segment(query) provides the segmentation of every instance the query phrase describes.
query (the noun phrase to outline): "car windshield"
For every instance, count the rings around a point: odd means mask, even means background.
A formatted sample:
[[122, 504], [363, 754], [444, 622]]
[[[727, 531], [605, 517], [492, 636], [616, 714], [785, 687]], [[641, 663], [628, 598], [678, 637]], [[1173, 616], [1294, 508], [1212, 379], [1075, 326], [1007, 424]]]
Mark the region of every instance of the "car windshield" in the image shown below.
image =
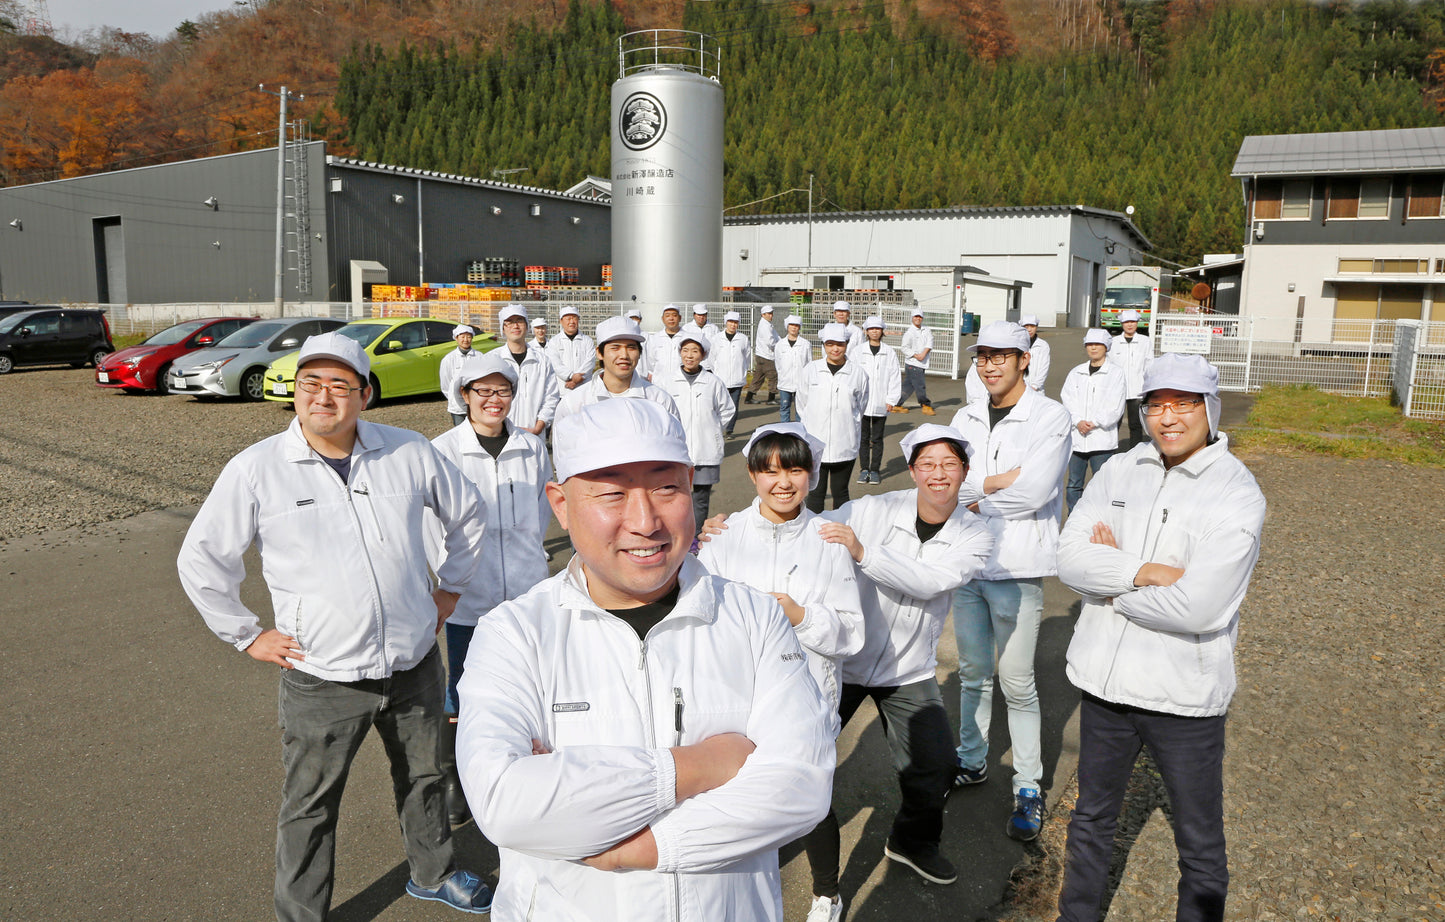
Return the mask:
[[198, 330], [207, 325], [208, 321], [190, 321], [170, 327], [155, 334], [146, 340], [142, 345], [151, 346], [162, 346], [180, 343]]
[[338, 328], [335, 332], [355, 341], [364, 347], [368, 346], [383, 333], [391, 328], [391, 324], [371, 323], [364, 324], [349, 324]]
[[1105, 289], [1104, 304], [1111, 306], [1115, 305], [1148, 306], [1151, 301], [1151, 289], [1145, 288], [1112, 289]]
[[253, 323], [243, 327], [216, 343], [216, 347], [242, 348], [251, 348], [263, 344], [273, 336], [292, 325], [290, 320], [274, 320]]
[[0, 333], [9, 333], [24, 321], [34, 312], [23, 312], [10, 315], [0, 319]]

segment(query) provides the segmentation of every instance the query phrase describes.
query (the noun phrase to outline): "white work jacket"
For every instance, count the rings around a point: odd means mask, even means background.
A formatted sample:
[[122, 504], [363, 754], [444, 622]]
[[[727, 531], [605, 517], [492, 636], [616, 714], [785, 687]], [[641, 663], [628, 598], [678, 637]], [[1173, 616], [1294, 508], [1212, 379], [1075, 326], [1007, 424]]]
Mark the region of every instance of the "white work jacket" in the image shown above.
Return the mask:
[[[811, 830], [830, 808], [837, 719], [808, 672], [798, 640], [773, 597], [713, 575], [689, 555], [679, 571], [680, 593], [675, 608], [640, 640], [631, 626], [593, 603], [578, 559], [523, 597], [495, 608], [478, 626], [461, 680], [457, 762], [469, 804], [483, 834], [499, 848], [501, 867], [492, 913], [495, 922], [589, 922], [782, 920], [777, 848]], [[678, 804], [671, 746], [687, 746], [724, 732], [743, 733], [757, 746], [733, 780]], [[649, 827], [659, 852], [657, 870], [600, 871], [580, 862]], [[532, 755], [534, 738], [550, 753]]]
[[1051, 348], [1048, 342], [1038, 335], [1033, 341], [1029, 349], [1030, 360], [1026, 379], [1029, 387], [1041, 393], [1045, 390], [1051, 362]]
[[825, 358], [816, 360], [804, 368], [795, 398], [799, 416], [807, 431], [825, 443], [822, 463], [834, 463], [855, 459], [859, 453], [862, 417], [869, 399], [869, 385], [866, 370], [850, 357], [836, 373], [830, 372]]
[[[549, 424], [553, 421], [562, 390], [549, 362], [535, 350], [528, 348], [525, 359], [517, 366], [518, 379], [515, 385], [513, 402], [507, 418], [515, 424], [529, 429], [539, 421]], [[504, 343], [501, 349], [506, 350], [510, 347]]]
[[[495, 460], [481, 446], [470, 422], [464, 422], [431, 441], [441, 455], [451, 461], [478, 490], [484, 531], [469, 587], [447, 622], [465, 626], [473, 625], [500, 602], [518, 597], [549, 575], [543, 540], [553, 515], [544, 490], [553, 473], [550, 458], [541, 438], [512, 424], [507, 425], [508, 440]], [[434, 572], [440, 572], [447, 561], [439, 519], [428, 513], [427, 555]]]
[[593, 338], [579, 331], [575, 338], [570, 338], [564, 333], [559, 333], [548, 340], [546, 350], [560, 387], [566, 392], [565, 384], [574, 374], [581, 373], [585, 377], [591, 375], [596, 365], [596, 353]]
[[1138, 399], [1142, 397], [1144, 377], [1153, 360], [1153, 350], [1150, 338], [1142, 333], [1136, 333], [1131, 342], [1122, 333], [1114, 337], [1108, 353], [1108, 361], [1121, 367], [1126, 372], [1126, 399]]
[[868, 400], [863, 415], [876, 417], [886, 415], [889, 407], [897, 405], [901, 394], [901, 369], [897, 351], [885, 343], [881, 344], [877, 355], [873, 354], [870, 344], [866, 342], [849, 356], [849, 363], [857, 362], [866, 372], [869, 382]]
[[655, 384], [661, 385], [666, 380], [676, 376], [680, 373], [681, 361], [678, 352], [678, 337], [682, 335], [682, 330], [675, 334], [668, 335], [665, 331], [657, 331], [649, 334], [645, 343], [643, 353], [648, 370], [647, 377]]
[[239, 649], [246, 649], [263, 631], [260, 620], [238, 597], [246, 574], [242, 557], [254, 541], [260, 549], [263, 575], [271, 594], [275, 629], [294, 638], [306, 658], [295, 662], [295, 669], [335, 682], [382, 678], [415, 667], [435, 645], [437, 615], [424, 547], [423, 512], [434, 511], [445, 533], [446, 563], [437, 573], [442, 589], [464, 594], [473, 576], [484, 535], [476, 489], [418, 433], [359, 420], [347, 484], [304, 440], [298, 419], [284, 431], [248, 447], [228, 462], [188, 531], [177, 561], [182, 586], [215, 635]]
[[[1059, 579], [1083, 596], [1082, 608], [1067, 655], [1067, 676], [1077, 688], [1111, 702], [1190, 717], [1224, 715], [1236, 686], [1233, 655], [1237, 639], [1238, 615], [1259, 551], [1267, 504], [1252, 475], [1228, 449], [1228, 439], [1222, 432], [1216, 440], [1167, 472], [1153, 443], [1145, 443], [1109, 461], [1092, 479], [1062, 532], [1059, 553]], [[1134, 578], [1147, 561], [1182, 568], [1185, 574], [1170, 587], [1134, 587]], [[1118, 548], [1091, 543], [1092, 528], [1099, 521], [1111, 527]]]
[[[986, 580], [1036, 578], [1056, 573], [1056, 551], [1063, 497], [1062, 483], [1072, 450], [1070, 416], [1061, 404], [1028, 387], [1006, 418], [989, 430], [988, 401], [966, 405], [953, 419], [951, 424], [967, 438], [970, 464], [959, 498], [964, 506], [977, 502], [979, 514], [995, 539], [994, 554], [980, 576]], [[1010, 487], [985, 495], [982, 489], [985, 477], [1021, 468], [1021, 474]]]
[[856, 567], [859, 574], [859, 594], [864, 613], [865, 637], [862, 649], [842, 663], [843, 682], [870, 687], [889, 687], [922, 681], [935, 676], [937, 644], [950, 609], [952, 590], [974, 578], [990, 556], [994, 541], [980, 519], [960, 504], [940, 531], [926, 543], [919, 541], [916, 528], [918, 512], [916, 489], [860, 497], [821, 517], [849, 525], [865, 549], [863, 559]]
[[[1090, 363], [1084, 362], [1070, 370], [1061, 389], [1060, 401], [1069, 413], [1073, 427], [1071, 434], [1073, 453], [1084, 453], [1113, 450], [1118, 447], [1118, 430], [1125, 408], [1125, 375], [1122, 369], [1105, 361], [1094, 373], [1090, 374]], [[1083, 420], [1094, 424], [1095, 428], [1086, 434], [1079, 432], [1076, 425]]]
[[989, 394], [975, 364], [970, 358], [968, 370], [965, 375], [965, 403], [970, 404], [989, 401]]
[[775, 524], [760, 514], [761, 500], [755, 498], [750, 506], [726, 518], [727, 528], [701, 545], [697, 558], [715, 575], [744, 583], [765, 593], [785, 593], [804, 609], [804, 617], [793, 629], [808, 658], [809, 670], [828, 704], [836, 710], [842, 697], [838, 663], [861, 650], [864, 640], [864, 622], [854, 565], [846, 547], [824, 541], [817, 530], [825, 520], [803, 507], [792, 521]]
[[672, 415], [680, 419], [680, 414], [670, 395], [662, 388], [649, 382], [634, 370], [629, 388], [621, 394], [612, 394], [602, 382], [603, 373], [599, 371], [586, 381], [564, 394], [556, 409], [554, 423], [583, 407], [614, 397], [648, 399], [662, 406]]
[[682, 373], [653, 386], [667, 392], [675, 404], [679, 418], [682, 423], [690, 456], [695, 466], [719, 466], [723, 462], [725, 443], [724, 430], [735, 417], [736, 409], [726, 387], [716, 374], [703, 368], [692, 382]]
[[905, 358], [904, 363], [909, 366], [926, 369], [929, 363], [927, 358], [920, 360], [914, 357], [919, 353], [928, 350], [932, 350], [934, 344], [932, 331], [926, 327], [915, 327], [911, 325], [903, 332], [901, 344], [901, 351]]
[[460, 384], [456, 379], [463, 359], [476, 350], [468, 350], [465, 354], [458, 348], [443, 356], [439, 368], [439, 387], [446, 399], [449, 413], [465, 415], [469, 410], [459, 390]]
[[751, 365], [752, 353], [748, 337], [739, 330], [730, 341], [725, 332], [719, 332], [712, 338], [712, 347], [708, 357], [712, 363], [708, 366], [721, 379], [726, 387], [731, 388], [742, 387], [746, 382], [747, 374]]
[[806, 338], [800, 336], [793, 342], [784, 337], [775, 344], [775, 366], [779, 390], [788, 393], [796, 393], [801, 382], [803, 369], [812, 361], [812, 346]]
[[760, 319], [756, 327], [754, 341], [755, 353], [758, 358], [772, 360], [774, 356], [774, 347], [779, 337], [771, 322], [765, 319]]

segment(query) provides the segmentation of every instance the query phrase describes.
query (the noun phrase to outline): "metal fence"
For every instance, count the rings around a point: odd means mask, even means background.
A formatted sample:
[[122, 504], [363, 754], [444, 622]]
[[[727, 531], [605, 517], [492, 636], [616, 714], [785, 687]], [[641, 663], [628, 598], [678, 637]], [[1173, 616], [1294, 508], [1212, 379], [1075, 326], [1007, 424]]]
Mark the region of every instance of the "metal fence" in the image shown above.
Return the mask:
[[1395, 396], [1407, 415], [1422, 418], [1445, 418], [1445, 322], [1292, 318], [1281, 319], [1215, 315], [1186, 314], [1157, 316], [1150, 334], [1157, 354], [1168, 351], [1204, 353], [1220, 371], [1221, 389], [1252, 392], [1267, 384], [1308, 384], [1328, 392], [1351, 396]]

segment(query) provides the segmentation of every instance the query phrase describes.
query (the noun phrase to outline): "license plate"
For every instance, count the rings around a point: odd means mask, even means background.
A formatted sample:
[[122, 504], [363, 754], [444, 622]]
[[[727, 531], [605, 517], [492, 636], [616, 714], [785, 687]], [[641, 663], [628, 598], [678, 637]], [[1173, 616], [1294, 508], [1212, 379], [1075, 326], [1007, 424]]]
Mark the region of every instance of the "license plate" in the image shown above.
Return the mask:
[[109, 378], [108, 373], [104, 372], [98, 372], [98, 381], [102, 383], [109, 383]]
[[287, 396], [287, 388], [284, 382], [278, 382], [273, 384], [272, 391], [274, 395], [283, 396]]
[[186, 382], [180, 376], [173, 379], [172, 387], [179, 390], [183, 390], [187, 388]]

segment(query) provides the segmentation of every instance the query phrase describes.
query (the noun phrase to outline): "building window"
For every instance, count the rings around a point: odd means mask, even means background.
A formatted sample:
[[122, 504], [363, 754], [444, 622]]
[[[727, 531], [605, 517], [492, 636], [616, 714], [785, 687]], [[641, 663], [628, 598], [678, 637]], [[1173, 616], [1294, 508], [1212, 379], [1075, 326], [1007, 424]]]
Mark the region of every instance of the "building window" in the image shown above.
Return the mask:
[[1334, 341], [1367, 342], [1371, 335], [1371, 321], [1390, 321], [1402, 319], [1421, 319], [1425, 286], [1417, 285], [1385, 285], [1350, 283], [1336, 283], [1336, 302], [1332, 337]]
[[893, 290], [894, 286], [894, 275], [862, 275], [860, 278], [860, 288], [867, 290], [878, 290], [882, 291]]
[[1374, 177], [1362, 180], [1359, 185], [1358, 218], [1388, 218], [1391, 186], [1389, 177]]
[[1410, 182], [1407, 213], [1409, 218], [1430, 218], [1442, 216], [1442, 186], [1445, 186], [1445, 176], [1437, 174], [1430, 174], [1413, 177]]
[[[1430, 259], [1385, 259], [1343, 258], [1338, 261], [1338, 272], [1342, 274], [1357, 273], [1371, 273], [1399, 275], [1430, 274]], [[1437, 271], [1445, 271], [1442, 267], [1445, 261], [1436, 260]]]
[[1309, 219], [1311, 207], [1312, 181], [1308, 179], [1286, 181], [1282, 183], [1280, 217], [1284, 219]]
[[1331, 179], [1329, 189], [1328, 218], [1333, 219], [1376, 218], [1387, 218], [1389, 210], [1390, 184], [1389, 178], [1374, 177], [1365, 179], [1342, 177]]

